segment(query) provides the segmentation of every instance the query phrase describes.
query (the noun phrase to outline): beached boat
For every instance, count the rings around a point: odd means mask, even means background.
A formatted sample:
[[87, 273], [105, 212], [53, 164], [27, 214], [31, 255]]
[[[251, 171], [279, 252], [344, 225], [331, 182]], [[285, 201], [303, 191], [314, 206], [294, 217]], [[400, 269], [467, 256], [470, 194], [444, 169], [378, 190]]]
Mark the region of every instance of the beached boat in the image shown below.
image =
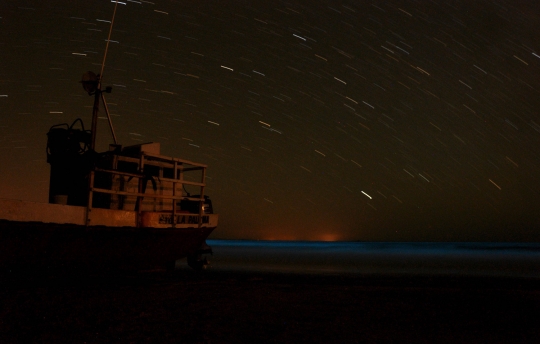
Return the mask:
[[[139, 267], [172, 266], [176, 260], [187, 257], [189, 265], [197, 269], [203, 268], [206, 262], [201, 255], [212, 252], [204, 241], [218, 224], [218, 215], [213, 213], [211, 201], [204, 193], [207, 165], [161, 155], [159, 142], [125, 147], [112, 143], [108, 152], [96, 153], [92, 148], [92, 132], [84, 130], [81, 120], [76, 120], [70, 127], [66, 124], [53, 126], [48, 134], [47, 160], [51, 167], [49, 191], [49, 203], [38, 203], [18, 200], [0, 199], [0, 266], [7, 268], [14, 266], [81, 264], [91, 266]], [[196, 189], [196, 196], [186, 192], [186, 187]], [[79, 121], [81, 128], [74, 128]]]
[[[83, 74], [81, 83], [87, 93], [94, 96], [94, 101], [91, 130], [85, 130], [82, 120], [78, 119], [71, 124], [53, 125], [47, 135], [47, 161], [50, 165], [49, 204], [7, 199], [0, 199], [0, 268], [76, 265], [97, 268], [152, 268], [158, 266], [173, 267], [177, 260], [187, 257], [188, 264], [195, 269], [206, 267], [207, 261], [203, 256], [212, 252], [205, 240], [218, 225], [218, 215], [213, 213], [212, 203], [204, 193], [207, 165], [187, 160], [160, 155], [160, 143], [149, 143], [123, 147], [117, 143], [104, 95], [111, 92], [111, 87], [101, 88], [103, 71], [114, 20], [114, 13], [100, 74], [89, 72]], [[96, 132], [99, 107], [102, 102], [109, 122], [114, 144], [110, 145], [108, 151], [100, 153], [95, 152]]]
[[[52, 126], [48, 134], [47, 160], [51, 167], [49, 191], [49, 203], [38, 203], [18, 200], [0, 199], [0, 266], [7, 268], [11, 266], [82, 264], [90, 266], [143, 267], [172, 266], [176, 260], [187, 257], [189, 265], [200, 270], [206, 263], [201, 255], [212, 252], [204, 241], [218, 224], [218, 215], [213, 213], [211, 201], [204, 193], [207, 166], [199, 163], [160, 155], [160, 143], [151, 143], [125, 147], [113, 143], [108, 152], [96, 153], [90, 148], [92, 133], [82, 128], [82, 121], [77, 120], [73, 125]], [[186, 186], [197, 189], [197, 195], [186, 193]], [[77, 129], [73, 126], [80, 121], [81, 128]]]

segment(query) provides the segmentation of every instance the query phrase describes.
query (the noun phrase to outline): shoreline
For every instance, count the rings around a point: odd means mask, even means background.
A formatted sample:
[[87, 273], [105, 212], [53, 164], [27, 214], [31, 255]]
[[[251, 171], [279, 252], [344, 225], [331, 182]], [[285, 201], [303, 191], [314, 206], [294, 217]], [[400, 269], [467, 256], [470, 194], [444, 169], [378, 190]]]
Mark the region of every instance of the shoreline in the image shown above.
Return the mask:
[[205, 271], [201, 273], [178, 269], [172, 272], [154, 271], [141, 273], [105, 274], [55, 274], [12, 276], [0, 281], [0, 298], [4, 304], [0, 317], [0, 342], [51, 342], [124, 343], [150, 341], [156, 342], [210, 343], [255, 342], [383, 342], [387, 341], [469, 343], [485, 342], [502, 343], [534, 343], [540, 334], [536, 321], [540, 316], [540, 281], [536, 279], [498, 277], [442, 276], [321, 275], [284, 273]]

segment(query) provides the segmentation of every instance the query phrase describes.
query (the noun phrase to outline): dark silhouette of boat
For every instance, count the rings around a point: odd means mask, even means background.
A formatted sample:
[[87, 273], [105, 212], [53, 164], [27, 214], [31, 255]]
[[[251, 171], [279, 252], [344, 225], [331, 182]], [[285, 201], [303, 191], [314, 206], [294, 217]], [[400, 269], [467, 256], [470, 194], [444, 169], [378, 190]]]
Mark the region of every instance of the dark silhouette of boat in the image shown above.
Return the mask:
[[[176, 260], [187, 257], [189, 265], [197, 269], [203, 268], [206, 263], [201, 256], [212, 251], [204, 241], [217, 226], [218, 215], [213, 213], [211, 200], [204, 193], [207, 166], [196, 162], [160, 155], [160, 143], [150, 143], [124, 147], [113, 143], [107, 152], [97, 153], [90, 148], [92, 133], [83, 129], [82, 121], [78, 119], [70, 127], [66, 124], [53, 126], [48, 133], [47, 160], [50, 166], [49, 204], [7, 199], [0, 199], [0, 263], [1, 267], [77, 264], [106, 267], [113, 266], [118, 267], [137, 266], [141, 267], [172, 266]], [[196, 196], [186, 192], [186, 187], [197, 189]], [[81, 128], [74, 128], [79, 122]]]

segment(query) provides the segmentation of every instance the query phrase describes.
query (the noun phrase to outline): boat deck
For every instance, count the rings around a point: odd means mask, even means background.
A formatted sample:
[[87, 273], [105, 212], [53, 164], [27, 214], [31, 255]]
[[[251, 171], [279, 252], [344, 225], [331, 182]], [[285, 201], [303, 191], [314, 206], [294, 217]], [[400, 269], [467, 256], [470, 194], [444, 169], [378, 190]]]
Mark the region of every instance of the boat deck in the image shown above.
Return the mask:
[[[68, 224], [84, 226], [87, 224], [87, 207], [77, 206], [6, 199], [0, 199], [0, 220], [27, 222], [36, 222], [56, 224]], [[93, 208], [88, 212], [89, 226], [124, 227], [137, 227], [137, 220], [138, 212], [126, 210], [114, 210], [97, 208]], [[157, 212], [143, 211], [141, 214], [140, 226], [154, 228], [172, 228], [172, 214], [170, 211], [164, 212]], [[199, 228], [199, 214], [194, 214], [176, 212], [174, 228]], [[218, 220], [218, 214], [204, 214], [202, 217], [200, 227], [216, 227]]]

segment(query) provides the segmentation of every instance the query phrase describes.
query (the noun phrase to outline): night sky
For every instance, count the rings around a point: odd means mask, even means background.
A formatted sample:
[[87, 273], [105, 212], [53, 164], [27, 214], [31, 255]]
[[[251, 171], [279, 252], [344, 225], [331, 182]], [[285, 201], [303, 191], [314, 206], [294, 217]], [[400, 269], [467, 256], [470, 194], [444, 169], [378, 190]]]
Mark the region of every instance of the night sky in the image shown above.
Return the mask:
[[[457, 241], [468, 240], [540, 241], [540, 3], [533, 1], [392, 1], [128, 1], [118, 6], [102, 84], [114, 88], [106, 96], [120, 144], [127, 145], [153, 141], [162, 143], [162, 154], [209, 164], [207, 189], [221, 222], [211, 238], [311, 240]], [[79, 82], [84, 71], [100, 71], [114, 5], [111, 1], [3, 0], [0, 13], [0, 197], [47, 202], [49, 166], [46, 162], [46, 133], [52, 125], [82, 118], [89, 129], [93, 98], [87, 95]], [[99, 119], [98, 150], [105, 150], [111, 139], [106, 120]]]

